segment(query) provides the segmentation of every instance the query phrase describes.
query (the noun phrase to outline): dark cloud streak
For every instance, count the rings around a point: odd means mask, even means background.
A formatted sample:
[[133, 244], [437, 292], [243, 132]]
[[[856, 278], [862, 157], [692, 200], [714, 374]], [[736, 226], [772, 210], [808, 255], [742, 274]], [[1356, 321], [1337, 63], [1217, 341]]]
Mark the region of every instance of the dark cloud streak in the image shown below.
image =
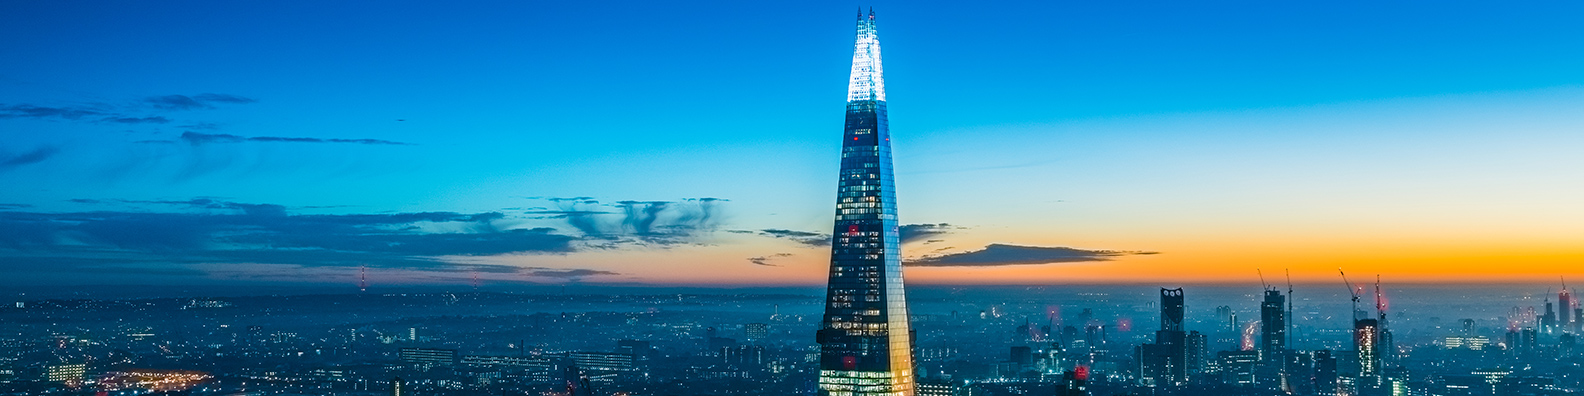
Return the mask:
[[51, 146], [45, 146], [24, 153], [13, 155], [4, 153], [0, 153], [0, 171], [36, 163], [41, 162], [53, 156], [59, 152], [58, 148]]
[[229, 134], [211, 134], [187, 131], [178, 138], [192, 145], [253, 142], [315, 143], [344, 143], [374, 145], [412, 145], [408, 143], [375, 139], [352, 139], [293, 137], [281, 137], [269, 136], [247, 137]]
[[1158, 254], [1154, 252], [1100, 250], [1089, 250], [1064, 247], [1050, 247], [992, 244], [980, 250], [927, 257], [906, 261], [907, 266], [962, 267], [1021, 265], [1108, 261], [1120, 256]]

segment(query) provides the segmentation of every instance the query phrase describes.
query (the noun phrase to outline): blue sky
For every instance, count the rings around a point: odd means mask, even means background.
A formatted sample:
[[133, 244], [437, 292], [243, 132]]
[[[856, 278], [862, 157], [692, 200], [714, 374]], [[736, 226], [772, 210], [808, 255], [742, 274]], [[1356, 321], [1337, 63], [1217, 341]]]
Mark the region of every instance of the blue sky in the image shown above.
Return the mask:
[[[1484, 240], [1481, 250], [1462, 255], [1542, 265], [1581, 255], [1568, 223], [1580, 220], [1576, 151], [1584, 94], [1584, 30], [1576, 21], [1583, 5], [1563, 2], [1508, 5], [1469, 2], [1319, 3], [1030, 2], [972, 6], [953, 3], [783, 3], [517, 2], [456, 4], [339, 2], [10, 2], [0, 6], [0, 168], [1, 202], [28, 216], [93, 213], [192, 214], [199, 225], [269, 204], [293, 215], [387, 215], [444, 212], [462, 215], [412, 225], [425, 235], [490, 233], [492, 240], [524, 249], [455, 246], [380, 265], [419, 269], [412, 282], [438, 281], [465, 265], [503, 265], [512, 280], [537, 271], [595, 271], [537, 279], [653, 283], [818, 283], [824, 265], [817, 246], [766, 236], [763, 229], [821, 233], [829, 227], [842, 104], [856, 8], [873, 6], [879, 16], [904, 223], [947, 225], [935, 245], [910, 247], [913, 256], [970, 252], [997, 244], [1161, 253], [1038, 267], [1041, 279], [1114, 280], [1137, 268], [1178, 268], [1190, 263], [1312, 262], [1317, 277], [1326, 265], [1304, 254], [1394, 235], [1417, 256], [1369, 261], [1385, 246], [1358, 246], [1358, 254], [1330, 259], [1416, 277], [1447, 254], [1442, 246]], [[252, 246], [236, 257], [211, 254], [243, 244], [210, 229], [183, 231], [184, 248], [123, 242], [70, 230], [44, 239], [19, 237], [38, 230], [10, 222], [0, 249], [62, 269], [107, 266], [147, 274], [148, 281], [225, 281], [320, 270], [335, 276], [365, 257], [304, 263], [260, 253], [283, 245]], [[592, 234], [564, 216], [537, 212], [600, 211], [605, 230]], [[652, 207], [665, 233], [636, 226], [627, 211]], [[158, 218], [105, 232], [142, 234], [178, 226]], [[523, 241], [495, 233], [539, 229], [563, 239]], [[291, 245], [291, 249], [344, 252], [346, 247]], [[367, 251], [379, 257], [409, 257], [414, 251]], [[357, 233], [395, 225], [357, 221]], [[575, 197], [600, 202], [586, 205], [543, 199]], [[77, 246], [103, 247], [83, 257]], [[501, 212], [499, 220], [467, 217]]]

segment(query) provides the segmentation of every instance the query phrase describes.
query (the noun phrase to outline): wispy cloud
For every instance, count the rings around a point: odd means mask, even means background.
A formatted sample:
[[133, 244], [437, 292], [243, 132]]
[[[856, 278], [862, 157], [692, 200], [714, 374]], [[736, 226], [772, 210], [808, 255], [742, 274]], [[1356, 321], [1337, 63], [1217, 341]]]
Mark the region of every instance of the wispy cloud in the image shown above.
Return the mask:
[[758, 235], [790, 240], [811, 246], [827, 246], [831, 243], [831, 238], [828, 234], [813, 232], [779, 229], [765, 229], [755, 231]]
[[178, 139], [194, 145], [225, 143], [260, 142], [309, 143], [342, 143], [376, 145], [411, 145], [408, 143], [375, 139], [350, 139], [328, 138], [290, 137], [260, 136], [248, 137], [229, 134], [209, 134], [188, 131], [183, 133]]
[[770, 262], [772, 259], [794, 256], [790, 253], [778, 253], [770, 255], [757, 257], [753, 257], [746, 259], [753, 264], [764, 266], [780, 266]]
[[58, 148], [51, 146], [45, 146], [27, 152], [16, 154], [11, 154], [0, 152], [0, 171], [2, 171], [21, 166], [41, 162], [53, 156], [59, 151]]
[[908, 261], [904, 264], [911, 266], [934, 266], [938, 267], [957, 266], [965, 267], [984, 266], [1026, 265], [1079, 262], [1108, 261], [1120, 256], [1158, 254], [1154, 252], [1102, 250], [1089, 250], [1064, 247], [1050, 247], [992, 244], [980, 250], [925, 257]]
[[177, 94], [149, 97], [142, 101], [159, 109], [171, 110], [215, 109], [214, 103], [237, 104], [244, 104], [256, 102], [255, 99], [234, 95], [226, 94], [205, 93], [190, 96]]
[[171, 122], [171, 120], [162, 116], [150, 116], [146, 117], [108, 117], [101, 119], [101, 121], [108, 122], [126, 124], [143, 124], [147, 123], [162, 124]]
[[109, 115], [104, 110], [81, 106], [52, 107], [27, 104], [17, 105], [0, 105], [0, 118], [35, 118], [39, 119], [52, 118], [71, 120], [77, 120], [87, 117]]
[[927, 239], [952, 232], [963, 228], [944, 223], [936, 224], [913, 224], [903, 225], [899, 227], [899, 236], [900, 242], [904, 244]]
[[571, 280], [578, 280], [585, 277], [596, 276], [622, 275], [620, 273], [602, 270], [584, 269], [557, 269], [547, 268], [531, 267], [523, 269], [524, 274], [529, 277], [546, 278], [553, 278]]

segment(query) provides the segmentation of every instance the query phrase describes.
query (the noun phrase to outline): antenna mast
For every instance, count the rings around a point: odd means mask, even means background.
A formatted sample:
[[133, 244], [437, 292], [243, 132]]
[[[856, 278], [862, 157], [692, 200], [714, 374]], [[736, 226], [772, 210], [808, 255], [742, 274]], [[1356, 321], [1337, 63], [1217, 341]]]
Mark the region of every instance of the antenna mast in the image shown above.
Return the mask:
[[368, 286], [366, 274], [367, 265], [360, 265], [360, 269], [359, 274], [360, 281], [359, 283], [360, 291], [366, 292]]

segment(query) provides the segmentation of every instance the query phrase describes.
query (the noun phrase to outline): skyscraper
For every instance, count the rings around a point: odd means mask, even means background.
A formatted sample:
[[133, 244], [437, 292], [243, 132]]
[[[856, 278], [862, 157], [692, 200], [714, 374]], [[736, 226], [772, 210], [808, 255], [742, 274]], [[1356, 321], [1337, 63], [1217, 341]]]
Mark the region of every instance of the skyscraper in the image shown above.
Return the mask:
[[881, 60], [873, 11], [866, 17], [859, 13], [847, 102], [828, 288], [826, 310], [817, 340], [821, 347], [819, 388], [822, 395], [845, 396], [913, 396], [913, 360], [907, 307], [904, 294], [890, 144]]
[[1360, 393], [1371, 393], [1370, 390], [1380, 387], [1381, 364], [1380, 360], [1378, 338], [1378, 321], [1374, 319], [1355, 319], [1354, 344], [1356, 350], [1359, 369], [1357, 386]]
[[1571, 317], [1573, 306], [1570, 292], [1565, 288], [1559, 292], [1557, 304], [1558, 308], [1558, 327], [1564, 331], [1571, 331], [1574, 318]]
[[1147, 386], [1174, 386], [1187, 381], [1188, 369], [1187, 357], [1188, 353], [1188, 342], [1187, 335], [1183, 330], [1184, 308], [1184, 296], [1182, 288], [1172, 289], [1161, 288], [1160, 292], [1161, 298], [1161, 329], [1156, 332], [1156, 341], [1152, 344], [1141, 344], [1135, 352], [1141, 383]]
[[1280, 355], [1285, 348], [1287, 327], [1285, 297], [1279, 290], [1269, 289], [1265, 291], [1264, 298], [1261, 308], [1261, 340], [1260, 347], [1262, 358], [1268, 361], [1281, 361]]

